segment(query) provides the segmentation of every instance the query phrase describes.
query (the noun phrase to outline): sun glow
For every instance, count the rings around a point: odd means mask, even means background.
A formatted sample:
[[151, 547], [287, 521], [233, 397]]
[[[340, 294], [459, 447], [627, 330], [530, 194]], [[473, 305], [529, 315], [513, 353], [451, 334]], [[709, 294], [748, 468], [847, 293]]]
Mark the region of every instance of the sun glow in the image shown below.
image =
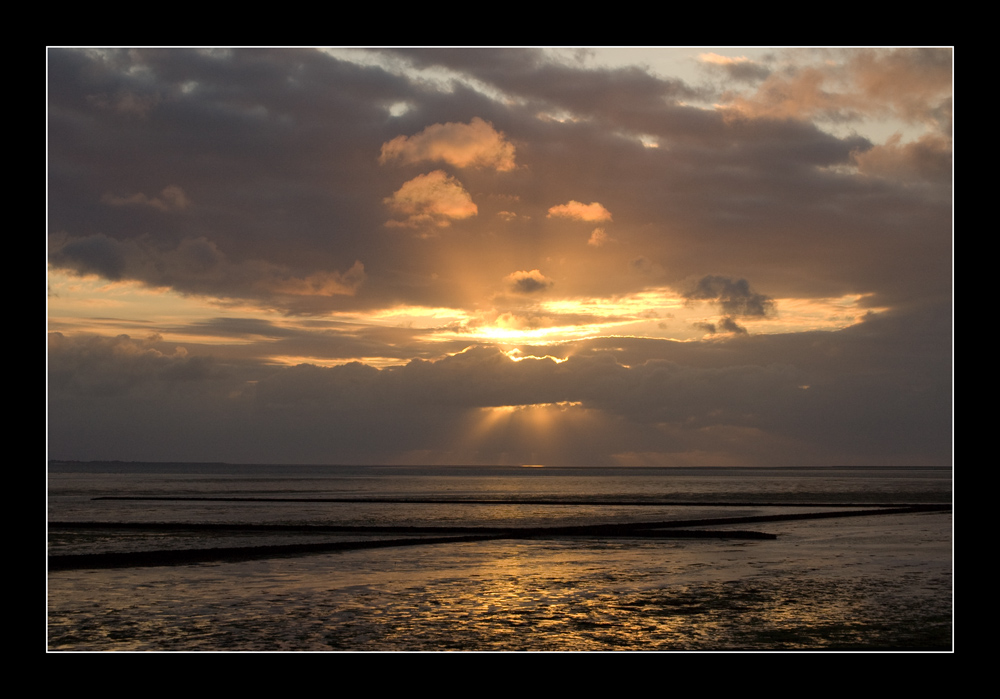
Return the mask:
[[560, 358], [550, 355], [546, 355], [543, 357], [539, 357], [535, 355], [523, 355], [523, 351], [518, 348], [513, 348], [513, 349], [502, 352], [513, 361], [518, 362], [527, 359], [548, 359], [558, 364], [567, 361], [568, 358]]
[[548, 327], [531, 328], [477, 327], [455, 333], [447, 339], [457, 339], [474, 340], [478, 342], [502, 344], [517, 344], [521, 343], [540, 344], [557, 344], [569, 340], [586, 338], [602, 334], [610, 324], [592, 324], [563, 325]]
[[[397, 305], [366, 311], [336, 311], [310, 316], [287, 316], [247, 303], [236, 304], [220, 299], [152, 288], [135, 281], [112, 282], [49, 271], [49, 324], [52, 331], [142, 337], [157, 334], [166, 342], [197, 346], [236, 347], [254, 346], [253, 354], [270, 364], [332, 366], [356, 361], [380, 368], [405, 364], [413, 352], [400, 350], [396, 357], [364, 353], [350, 359], [309, 352], [314, 342], [318, 348], [338, 339], [357, 343], [376, 338], [394, 347], [430, 348], [456, 342], [500, 345], [513, 362], [534, 357], [509, 348], [524, 344], [543, 346], [608, 336], [662, 339], [676, 341], [722, 341], [739, 334], [755, 335], [839, 330], [863, 321], [868, 314], [885, 312], [886, 308], [871, 306], [869, 297], [859, 293], [830, 298], [773, 298], [773, 313], [760, 316], [726, 316], [715, 302], [687, 299], [671, 287], [654, 287], [630, 294], [599, 297], [487, 298], [482, 305], [463, 308], [437, 306]], [[280, 340], [295, 336], [303, 340], [294, 352]], [[558, 363], [566, 358], [543, 355]]]
[[557, 436], [553, 430], [556, 424], [569, 418], [578, 411], [584, 411], [581, 401], [564, 401], [563, 402], [492, 406], [479, 408], [477, 424], [468, 434], [472, 442], [480, 442], [506, 434], [518, 434], [530, 439], [533, 443], [549, 446], [555, 441]]

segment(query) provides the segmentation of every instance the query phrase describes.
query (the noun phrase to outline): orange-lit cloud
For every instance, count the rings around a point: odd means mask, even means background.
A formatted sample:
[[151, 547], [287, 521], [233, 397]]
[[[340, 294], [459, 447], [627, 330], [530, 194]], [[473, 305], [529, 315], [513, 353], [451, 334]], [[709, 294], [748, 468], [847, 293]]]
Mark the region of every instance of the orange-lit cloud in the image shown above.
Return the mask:
[[548, 218], [556, 217], [567, 218], [574, 220], [593, 222], [612, 221], [612, 215], [604, 206], [597, 202], [592, 202], [589, 204], [584, 204], [575, 200], [571, 200], [566, 204], [551, 207], [548, 211]]
[[180, 187], [171, 185], [164, 188], [157, 197], [150, 197], [142, 193], [137, 193], [130, 196], [117, 196], [107, 193], [101, 199], [102, 203], [114, 206], [147, 206], [164, 211], [183, 210], [189, 206], [190, 201]]
[[738, 81], [751, 82], [766, 78], [770, 73], [769, 68], [744, 56], [732, 57], [709, 52], [698, 55], [698, 60], [703, 64], [713, 69], [723, 71], [731, 78]]
[[699, 54], [698, 58], [701, 62], [720, 65], [729, 65], [750, 62], [749, 58], [743, 56], [739, 57], [729, 57], [711, 52]]
[[914, 141], [904, 143], [900, 134], [896, 134], [884, 144], [876, 146], [866, 151], [853, 153], [853, 158], [860, 172], [867, 175], [884, 176], [905, 179], [949, 179], [952, 171], [952, 157], [951, 138], [935, 133], [929, 133]]
[[610, 239], [603, 228], [596, 228], [592, 233], [588, 241], [588, 245], [596, 247], [601, 247], [611, 240]]
[[909, 121], [935, 125], [944, 130], [950, 130], [952, 79], [952, 51], [945, 48], [913, 48], [886, 52], [866, 50], [852, 53], [848, 66], [853, 82], [866, 98], [877, 105], [888, 103], [896, 114]]
[[914, 123], [923, 123], [938, 129], [950, 130], [951, 113], [952, 55], [950, 49], [915, 48], [891, 50], [852, 49], [831, 53], [828, 60], [771, 73], [753, 94], [736, 96], [730, 103], [742, 116], [807, 119], [814, 116], [841, 121], [862, 116], [878, 118], [892, 116]]
[[433, 124], [414, 136], [399, 136], [382, 145], [379, 162], [383, 164], [395, 160], [407, 164], [425, 161], [440, 161], [459, 167], [481, 167], [492, 168], [498, 171], [509, 171], [515, 169], [515, 146], [489, 123], [475, 116], [468, 124], [458, 123]]
[[391, 196], [383, 201], [398, 214], [406, 217], [403, 221], [394, 220], [386, 223], [391, 227], [447, 227], [454, 221], [476, 216], [479, 210], [461, 183], [441, 170], [437, 170], [430, 173], [418, 176], [407, 182]]
[[353, 295], [365, 279], [364, 265], [360, 261], [356, 261], [352, 267], [343, 274], [336, 272], [319, 272], [303, 278], [292, 277], [275, 279], [268, 283], [269, 288], [278, 293], [302, 296], [318, 296]]

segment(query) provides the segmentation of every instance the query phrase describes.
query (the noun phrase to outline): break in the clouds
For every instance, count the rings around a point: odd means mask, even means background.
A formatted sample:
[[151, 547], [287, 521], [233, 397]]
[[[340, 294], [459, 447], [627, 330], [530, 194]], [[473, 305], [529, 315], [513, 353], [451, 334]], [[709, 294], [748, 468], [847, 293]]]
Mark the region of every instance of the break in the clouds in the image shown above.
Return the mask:
[[428, 161], [443, 162], [460, 168], [471, 167], [489, 167], [501, 172], [515, 169], [515, 149], [513, 144], [506, 140], [503, 133], [496, 131], [493, 125], [476, 116], [468, 124], [457, 123], [434, 124], [412, 136], [399, 136], [382, 145], [378, 162], [383, 163], [397, 161], [406, 164]]
[[770, 75], [771, 71], [767, 66], [752, 60], [744, 56], [733, 57], [720, 55], [716, 53], [709, 52], [698, 56], [699, 61], [712, 68], [725, 72], [731, 79], [741, 82], [753, 82], [765, 79]]
[[943, 464], [951, 461], [952, 272], [952, 49], [705, 49], [647, 49], [626, 64], [600, 49], [578, 61], [544, 49], [50, 49], [48, 53], [48, 196], [49, 448], [52, 458], [372, 463], [519, 463], [575, 465], [724, 465]]

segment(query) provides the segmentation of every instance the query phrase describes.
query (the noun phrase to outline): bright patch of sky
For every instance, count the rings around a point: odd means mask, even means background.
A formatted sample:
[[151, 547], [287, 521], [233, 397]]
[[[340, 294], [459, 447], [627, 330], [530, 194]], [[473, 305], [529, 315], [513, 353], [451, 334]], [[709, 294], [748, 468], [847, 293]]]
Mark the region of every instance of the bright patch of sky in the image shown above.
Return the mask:
[[[492, 99], [507, 103], [514, 101], [512, 97], [494, 88], [463, 73], [438, 66], [423, 68], [415, 67], [412, 62], [399, 56], [356, 48], [320, 48], [321, 52], [334, 58], [365, 66], [376, 66], [394, 75], [401, 76], [426, 85], [444, 93], [452, 93], [456, 83], [481, 93]], [[400, 102], [389, 108], [394, 117], [406, 112], [405, 108], [401, 111]]]
[[[547, 49], [551, 56], [563, 63], [586, 68], [640, 68], [661, 79], [679, 79], [694, 87], [720, 84], [719, 74], [709, 70], [708, 65], [725, 58], [735, 62], [750, 62], [774, 69], [790, 64], [792, 60], [782, 56], [783, 48], [765, 47], [564, 47]], [[915, 140], [924, 130], [918, 125], [894, 117], [872, 118], [859, 115], [856, 119], [840, 122], [827, 120], [820, 123], [824, 130], [840, 138], [857, 134], [868, 138], [877, 143], [884, 143], [899, 132], [905, 141]], [[711, 110], [717, 106], [715, 102], [692, 99], [687, 104]], [[801, 61], [801, 50], [796, 50], [795, 59]], [[744, 84], [736, 86], [748, 91], [751, 86]], [[823, 60], [817, 55], [817, 63]], [[644, 145], [651, 145], [644, 140]]]

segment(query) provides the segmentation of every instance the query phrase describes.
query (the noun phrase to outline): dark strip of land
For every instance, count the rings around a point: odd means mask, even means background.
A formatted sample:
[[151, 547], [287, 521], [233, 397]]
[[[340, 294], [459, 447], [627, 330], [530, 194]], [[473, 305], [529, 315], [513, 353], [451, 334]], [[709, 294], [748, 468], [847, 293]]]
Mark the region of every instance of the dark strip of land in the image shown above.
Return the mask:
[[148, 530], [270, 532], [382, 534], [439, 534], [415, 538], [259, 546], [49, 556], [48, 563], [49, 571], [149, 566], [165, 566], [217, 561], [239, 561], [373, 548], [471, 542], [504, 539], [518, 539], [575, 536], [630, 537], [775, 539], [775, 534], [737, 530], [687, 530], [680, 527], [723, 525], [919, 512], [950, 511], [950, 505], [923, 505], [873, 510], [840, 511], [657, 522], [513, 528], [403, 527], [361, 527], [310, 525], [267, 525], [213, 524], [56, 522], [48, 524], [50, 529], [144, 529]]
[[[325, 553], [353, 550], [452, 543], [463, 543], [516, 538], [533, 538], [539, 535], [526, 531], [500, 534], [342, 542], [175, 550], [161, 550], [142, 552], [108, 553], [53, 556], [48, 557], [48, 571], [165, 566], [224, 561], [230, 562]], [[698, 531], [678, 530], [667, 532], [636, 530], [630, 536], [645, 538], [696, 538], [777, 539], [776, 535], [749, 531]]]
[[[445, 534], [449, 535], [468, 534], [482, 535], [509, 534], [520, 529], [507, 527], [400, 526], [338, 525], [306, 524], [251, 524], [216, 522], [210, 523], [130, 522], [59, 521], [47, 523], [50, 530], [95, 529], [124, 529], [154, 531], [229, 531], [245, 533], [258, 532], [334, 533], [345, 534]], [[578, 525], [567, 527], [548, 527], [527, 529], [523, 531], [540, 531], [562, 535], [585, 533], [597, 533], [613, 535], [644, 529], [662, 529], [697, 526], [725, 525], [826, 518], [941, 511], [951, 511], [951, 505], [911, 505], [896, 507], [843, 511], [747, 516], [743, 517], [710, 518], [616, 524]]]
[[394, 504], [442, 504], [487, 505], [627, 506], [684, 507], [690, 506], [707, 507], [813, 507], [836, 508], [860, 507], [883, 508], [914, 507], [925, 506], [942, 508], [943, 504], [912, 503], [875, 503], [767, 502], [668, 501], [583, 499], [579, 500], [518, 498], [481, 499], [443, 498], [371, 498], [349, 497], [327, 498], [259, 497], [250, 496], [230, 497], [170, 496], [99, 496], [91, 500], [138, 501], [268, 502], [285, 503]]

